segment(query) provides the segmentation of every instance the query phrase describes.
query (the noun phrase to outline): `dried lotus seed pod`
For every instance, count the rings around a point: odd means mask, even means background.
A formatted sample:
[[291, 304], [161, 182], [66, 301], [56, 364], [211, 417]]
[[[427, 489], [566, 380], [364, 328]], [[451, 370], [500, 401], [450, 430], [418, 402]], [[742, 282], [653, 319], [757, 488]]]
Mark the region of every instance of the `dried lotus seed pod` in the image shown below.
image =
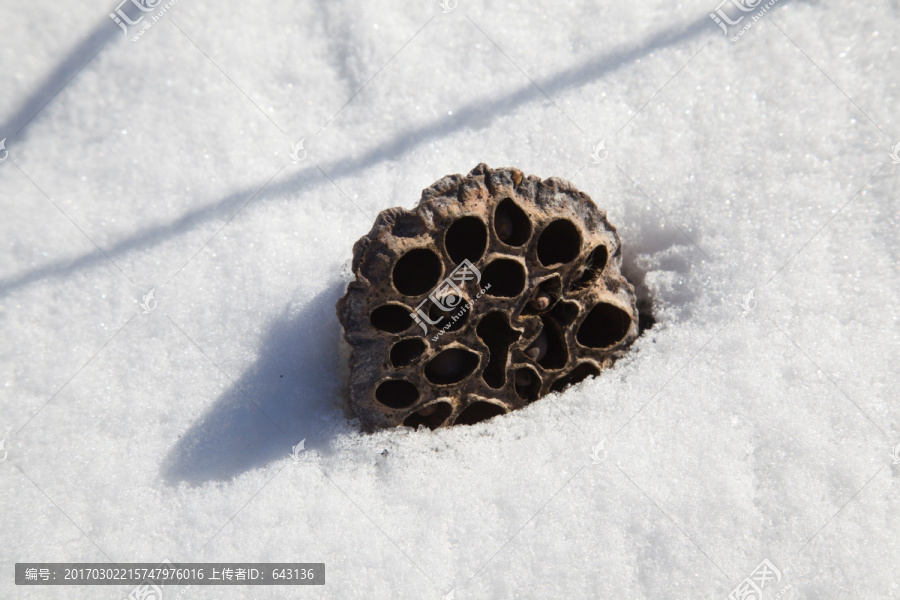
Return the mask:
[[466, 176], [448, 175], [425, 190], [415, 209], [391, 208], [379, 214], [370, 232], [354, 244], [352, 270], [355, 276], [336, 309], [351, 348], [350, 405], [366, 429], [404, 425], [435, 428], [455, 424], [471, 424], [514, 410], [602, 371], [618, 358], [639, 333], [634, 289], [621, 273], [621, 243], [616, 231], [592, 200], [564, 179], [526, 176], [514, 168], [491, 169], [482, 163]]

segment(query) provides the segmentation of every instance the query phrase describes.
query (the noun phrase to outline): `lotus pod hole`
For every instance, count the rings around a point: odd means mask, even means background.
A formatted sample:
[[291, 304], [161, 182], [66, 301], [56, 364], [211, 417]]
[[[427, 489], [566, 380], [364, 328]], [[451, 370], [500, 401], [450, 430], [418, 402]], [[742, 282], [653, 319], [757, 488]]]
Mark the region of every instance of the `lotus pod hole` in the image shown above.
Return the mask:
[[424, 190], [414, 209], [392, 208], [380, 212], [370, 232], [353, 245], [352, 271], [355, 277], [337, 304], [337, 313], [350, 347], [350, 406], [366, 430], [398, 426], [435, 428], [474, 424], [522, 407], [600, 373], [623, 355], [638, 335], [639, 321], [634, 288], [621, 273], [622, 246], [615, 228], [589, 197], [564, 179], [527, 176], [515, 168], [492, 169], [481, 163], [467, 175], [448, 175]]

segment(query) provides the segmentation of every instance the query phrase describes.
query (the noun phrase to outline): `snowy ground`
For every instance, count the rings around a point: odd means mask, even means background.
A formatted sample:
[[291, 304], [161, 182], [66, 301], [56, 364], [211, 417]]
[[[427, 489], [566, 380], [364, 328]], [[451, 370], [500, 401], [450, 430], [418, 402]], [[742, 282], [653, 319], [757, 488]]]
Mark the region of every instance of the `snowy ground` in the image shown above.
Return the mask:
[[[900, 4], [896, 1], [781, 0], [735, 43], [708, 17], [716, 2], [513, 2], [438, 1], [254, 2], [180, 0], [134, 42], [107, 16], [115, 2], [0, 2], [0, 132], [9, 155], [0, 151], [0, 369], [0, 564], [0, 598], [125, 598], [132, 587], [14, 587], [14, 562], [302, 561], [327, 563], [324, 588], [166, 588], [166, 598], [286, 598], [725, 598], [765, 559], [781, 571], [780, 581], [766, 581], [765, 598], [900, 598], [900, 470], [898, 380], [900, 357], [900, 167], [889, 154], [900, 139]], [[447, 173], [467, 172], [479, 162], [571, 179], [608, 211], [626, 246], [626, 271], [652, 305], [657, 323], [611, 371], [527, 409], [477, 426], [362, 435], [342, 411], [346, 378], [334, 311], [352, 245], [383, 208], [414, 205], [421, 189]], [[604, 138], [609, 155], [596, 164], [590, 152]], [[302, 438], [308, 451], [299, 463], [289, 453]]]

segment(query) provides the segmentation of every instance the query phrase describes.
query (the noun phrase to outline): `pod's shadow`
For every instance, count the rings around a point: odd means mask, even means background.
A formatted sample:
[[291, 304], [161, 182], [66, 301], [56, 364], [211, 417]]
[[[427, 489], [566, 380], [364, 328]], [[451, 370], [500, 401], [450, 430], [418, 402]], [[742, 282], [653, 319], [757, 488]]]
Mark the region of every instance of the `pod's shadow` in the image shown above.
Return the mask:
[[335, 312], [335, 302], [343, 294], [344, 284], [339, 281], [317, 295], [300, 309], [287, 310], [272, 323], [263, 337], [258, 359], [214, 403], [205, 414], [178, 439], [162, 463], [161, 476], [170, 485], [182, 483], [197, 485], [212, 481], [227, 481], [242, 473], [290, 456], [293, 445], [306, 438], [305, 448], [324, 449], [335, 429], [325, 425], [344, 417], [345, 359], [341, 357], [340, 337], [341, 331]]

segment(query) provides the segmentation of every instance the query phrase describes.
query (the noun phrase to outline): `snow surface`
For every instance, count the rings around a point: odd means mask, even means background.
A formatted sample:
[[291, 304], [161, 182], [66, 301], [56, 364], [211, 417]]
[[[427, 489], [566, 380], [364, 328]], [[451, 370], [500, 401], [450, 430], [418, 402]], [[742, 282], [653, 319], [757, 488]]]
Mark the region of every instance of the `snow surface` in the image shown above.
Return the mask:
[[[900, 138], [900, 4], [896, 1], [781, 0], [737, 42], [730, 42], [708, 16], [716, 2], [457, 2], [356, 0], [333, 2], [180, 0], [134, 43], [108, 17], [114, 2], [0, 2], [0, 131], [10, 155], [0, 166], [0, 365], [0, 515], [0, 598], [125, 598], [132, 587], [15, 587], [14, 562], [302, 561], [327, 563], [327, 585], [301, 588], [166, 588], [166, 598], [532, 598], [724, 598], [766, 558], [783, 573], [765, 598], [900, 598], [900, 459], [890, 455], [900, 440], [899, 167], [888, 154]], [[447, 173], [467, 172], [479, 162], [571, 179], [609, 213], [626, 246], [625, 267], [658, 321], [611, 371], [518, 412], [475, 426], [431, 432], [404, 429], [363, 435], [344, 412], [346, 371], [333, 304], [343, 292], [351, 246], [383, 208], [415, 205], [421, 189]], [[589, 154], [603, 138], [610, 156], [596, 165]], [[303, 138], [306, 160], [292, 163], [290, 150]], [[295, 463], [290, 449], [304, 438], [307, 452]]]

